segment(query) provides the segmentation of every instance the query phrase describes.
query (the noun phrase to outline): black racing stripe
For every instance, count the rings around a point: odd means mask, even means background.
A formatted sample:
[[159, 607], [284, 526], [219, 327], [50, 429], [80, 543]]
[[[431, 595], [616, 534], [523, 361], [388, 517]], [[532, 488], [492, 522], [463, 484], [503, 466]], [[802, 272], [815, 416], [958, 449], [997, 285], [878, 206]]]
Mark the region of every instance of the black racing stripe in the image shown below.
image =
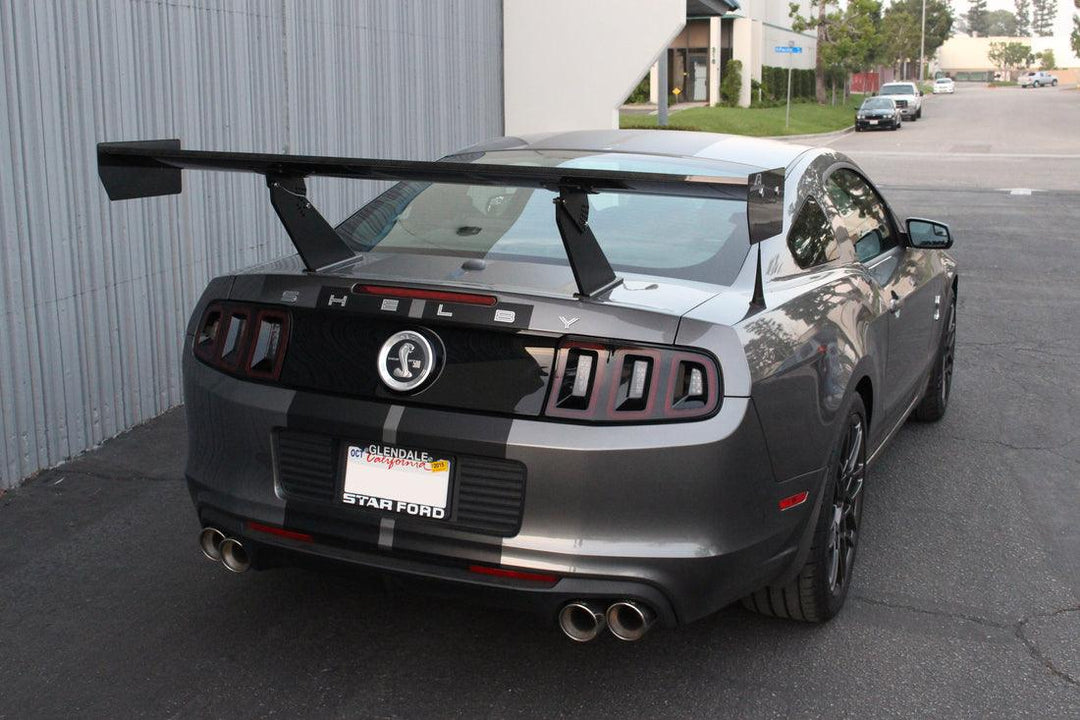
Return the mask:
[[452, 556], [455, 560], [494, 565], [500, 564], [502, 543], [501, 539], [491, 538], [486, 542], [478, 542], [442, 536], [437, 537], [423, 532], [420, 528], [414, 530], [400, 522], [395, 527], [393, 547], [395, 552], [417, 553], [423, 555], [447, 557]]
[[[396, 443], [423, 448], [441, 449], [449, 453], [456, 452], [498, 459], [506, 458], [508, 441], [513, 422], [512, 418], [475, 414], [452, 413], [418, 408], [405, 408], [397, 428]], [[467, 556], [474, 561], [496, 565], [501, 563], [503, 539], [492, 537], [488, 543], [470, 545]], [[395, 530], [394, 547], [424, 552], [431, 541], [409, 533], [407, 524]], [[456, 508], [452, 506], [451, 511], [456, 514]], [[521, 499], [524, 503], [524, 488]]]
[[425, 408], [405, 407], [397, 429], [395, 445], [439, 452], [446, 454], [466, 454], [501, 459], [506, 457], [507, 444], [513, 422], [513, 418], [478, 414], [444, 411]]
[[[286, 431], [311, 433], [334, 439], [332, 453], [340, 459], [341, 443], [352, 441], [363, 443], [380, 442], [390, 405], [360, 401], [353, 398], [342, 398], [301, 392], [295, 394], [287, 413]], [[284, 527], [320, 536], [333, 536], [361, 544], [378, 546], [380, 518], [376, 514], [353, 509], [343, 505], [321, 504], [317, 505], [293, 498], [285, 494]], [[341, 464], [337, 461], [334, 480], [335, 495], [341, 491]]]

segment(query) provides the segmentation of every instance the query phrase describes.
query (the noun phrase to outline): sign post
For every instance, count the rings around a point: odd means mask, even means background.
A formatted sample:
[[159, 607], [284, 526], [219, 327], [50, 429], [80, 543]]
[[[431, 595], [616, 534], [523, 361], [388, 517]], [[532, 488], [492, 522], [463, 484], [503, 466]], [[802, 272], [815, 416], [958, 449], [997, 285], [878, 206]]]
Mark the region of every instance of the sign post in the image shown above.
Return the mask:
[[773, 51], [783, 54], [787, 54], [789, 58], [788, 62], [789, 68], [787, 88], [787, 103], [785, 119], [785, 129], [789, 128], [792, 76], [793, 60], [792, 55], [802, 53], [802, 47], [796, 46], [794, 40], [789, 40], [787, 46], [775, 46]]

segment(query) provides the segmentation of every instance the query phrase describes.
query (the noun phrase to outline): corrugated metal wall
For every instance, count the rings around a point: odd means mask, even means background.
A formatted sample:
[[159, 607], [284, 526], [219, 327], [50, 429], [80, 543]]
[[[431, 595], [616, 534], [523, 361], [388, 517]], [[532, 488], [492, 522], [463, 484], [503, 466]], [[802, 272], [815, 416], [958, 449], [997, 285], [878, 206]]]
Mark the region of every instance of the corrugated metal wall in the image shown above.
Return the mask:
[[[292, 251], [269, 205], [260, 176], [187, 173], [182, 196], [109, 204], [96, 176], [95, 145], [98, 141], [179, 137], [190, 148], [429, 159], [502, 132], [501, 0], [133, 0], [65, 1], [0, 0], [0, 439], [0, 490], [180, 403], [179, 358], [186, 316], [209, 278]], [[333, 223], [375, 192], [371, 184], [325, 181], [311, 183], [311, 195]]]

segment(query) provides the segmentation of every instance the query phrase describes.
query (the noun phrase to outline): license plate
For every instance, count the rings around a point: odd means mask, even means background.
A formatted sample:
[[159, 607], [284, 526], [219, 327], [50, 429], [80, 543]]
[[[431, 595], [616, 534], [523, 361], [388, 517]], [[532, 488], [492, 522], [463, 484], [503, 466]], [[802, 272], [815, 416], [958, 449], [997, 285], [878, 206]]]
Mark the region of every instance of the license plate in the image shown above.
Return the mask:
[[869, 123], [871, 125], [877, 125], [879, 121], [877, 120], [870, 120]]
[[430, 453], [384, 445], [351, 445], [347, 447], [343, 488], [341, 500], [347, 505], [419, 517], [438, 519], [446, 519], [452, 465], [451, 460], [435, 456]]

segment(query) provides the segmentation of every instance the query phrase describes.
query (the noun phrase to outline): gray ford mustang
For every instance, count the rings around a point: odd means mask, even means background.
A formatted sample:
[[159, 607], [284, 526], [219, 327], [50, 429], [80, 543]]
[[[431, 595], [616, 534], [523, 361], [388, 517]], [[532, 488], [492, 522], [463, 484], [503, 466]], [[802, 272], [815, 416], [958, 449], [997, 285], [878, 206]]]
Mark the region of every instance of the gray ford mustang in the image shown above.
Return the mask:
[[[654, 622], [670, 626], [699, 619], [736, 600], [764, 614], [812, 622], [828, 621], [845, 602], [860, 534], [868, 466], [908, 416], [935, 421], [946, 411], [953, 365], [957, 280], [948, 227], [928, 220], [900, 221], [854, 162], [830, 150], [700, 132], [594, 131], [493, 140], [435, 162], [185, 151], [176, 140], [99, 144], [99, 173], [111, 200], [180, 193], [182, 168], [264, 174], [272, 204], [299, 254], [211, 281], [190, 319], [183, 362], [190, 449], [185, 473], [200, 521], [203, 553], [233, 571], [310, 559], [345, 562], [417, 580], [423, 588], [471, 592], [545, 613], [574, 641], [592, 640], [607, 628], [621, 640], [638, 640]], [[334, 228], [306, 197], [305, 178], [312, 175], [399, 181]]]

